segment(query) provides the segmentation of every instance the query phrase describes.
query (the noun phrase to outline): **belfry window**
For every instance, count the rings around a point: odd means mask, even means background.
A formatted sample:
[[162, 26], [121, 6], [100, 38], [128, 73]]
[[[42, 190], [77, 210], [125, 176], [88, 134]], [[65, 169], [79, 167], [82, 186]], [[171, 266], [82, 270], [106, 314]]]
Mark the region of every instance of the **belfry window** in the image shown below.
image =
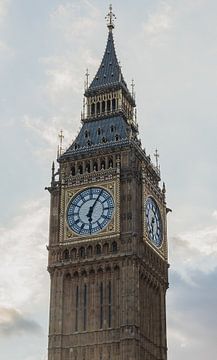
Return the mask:
[[109, 99], [107, 102], [107, 111], [110, 112], [111, 110], [111, 102]]
[[97, 115], [101, 114], [100, 113], [100, 102], [97, 102]]
[[112, 110], [115, 111], [116, 109], [116, 99], [112, 99]]
[[95, 115], [95, 104], [93, 104], [95, 103], [91, 104], [91, 115]]
[[105, 101], [103, 101], [102, 104], [102, 113], [106, 112], [105, 111]]

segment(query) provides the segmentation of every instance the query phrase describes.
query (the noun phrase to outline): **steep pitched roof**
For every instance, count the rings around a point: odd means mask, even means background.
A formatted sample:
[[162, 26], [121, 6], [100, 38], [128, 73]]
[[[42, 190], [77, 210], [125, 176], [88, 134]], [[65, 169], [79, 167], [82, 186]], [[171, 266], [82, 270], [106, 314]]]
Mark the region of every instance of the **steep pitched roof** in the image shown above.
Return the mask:
[[108, 88], [120, 85], [125, 91], [129, 92], [127, 85], [123, 77], [119, 63], [117, 57], [114, 44], [113, 34], [110, 29], [108, 36], [107, 44], [103, 58], [99, 68], [95, 77], [84, 95], [88, 95], [94, 91], [105, 90], [108, 86]]

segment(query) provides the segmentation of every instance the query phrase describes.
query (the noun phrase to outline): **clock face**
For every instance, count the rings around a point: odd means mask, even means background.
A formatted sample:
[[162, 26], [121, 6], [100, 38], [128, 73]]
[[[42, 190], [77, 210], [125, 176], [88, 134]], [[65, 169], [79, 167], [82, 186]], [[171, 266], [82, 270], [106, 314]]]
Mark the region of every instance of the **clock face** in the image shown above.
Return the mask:
[[100, 232], [103, 229], [108, 225], [111, 220], [113, 216], [114, 210], [114, 202], [112, 197], [110, 193], [103, 188], [95, 187], [91, 187], [80, 192], [72, 198], [69, 204], [67, 211], [67, 221], [70, 228], [76, 233], [84, 236]]
[[145, 211], [146, 217], [146, 222], [148, 231], [148, 235], [150, 240], [156, 247], [160, 247], [162, 243], [162, 224], [160, 212], [158, 207], [156, 203], [153, 198], [149, 197], [147, 198]]

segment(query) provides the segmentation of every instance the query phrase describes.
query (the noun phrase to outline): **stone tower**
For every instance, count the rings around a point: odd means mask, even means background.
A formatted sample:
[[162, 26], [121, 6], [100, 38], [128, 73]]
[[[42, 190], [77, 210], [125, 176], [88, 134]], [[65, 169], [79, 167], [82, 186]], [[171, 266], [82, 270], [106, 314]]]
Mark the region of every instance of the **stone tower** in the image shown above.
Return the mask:
[[49, 249], [49, 260], [48, 269], [51, 281], [48, 360], [167, 360], [165, 293], [168, 286], [167, 238], [165, 188], [159, 187], [160, 179], [159, 167], [153, 165], [142, 147], [139, 139], [136, 118], [134, 92], [130, 92], [125, 81], [116, 55], [113, 37], [114, 17], [111, 7], [108, 16], [108, 40], [103, 58], [95, 77], [85, 92], [85, 110], [82, 117], [82, 127], [77, 137], [68, 149], [58, 157], [59, 168], [56, 172], [53, 164], [51, 185], [48, 189], [51, 195]]

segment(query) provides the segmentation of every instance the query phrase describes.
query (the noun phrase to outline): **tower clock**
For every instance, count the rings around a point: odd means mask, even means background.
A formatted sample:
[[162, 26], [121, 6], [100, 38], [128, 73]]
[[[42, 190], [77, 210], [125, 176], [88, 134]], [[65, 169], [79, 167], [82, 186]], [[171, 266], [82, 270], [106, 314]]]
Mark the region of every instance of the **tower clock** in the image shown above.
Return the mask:
[[114, 15], [111, 7], [107, 17], [108, 23], [108, 39], [102, 61], [94, 78], [85, 91], [85, 110], [82, 115], [82, 128], [69, 148], [58, 155], [58, 169], [52, 168], [52, 181], [48, 189], [51, 195], [48, 269], [51, 281], [48, 360], [167, 360], [165, 296], [168, 284], [167, 237], [165, 187], [159, 186], [161, 181], [159, 168], [153, 164], [141, 145], [138, 135], [134, 93], [130, 92], [123, 76], [116, 54], [113, 37]]

